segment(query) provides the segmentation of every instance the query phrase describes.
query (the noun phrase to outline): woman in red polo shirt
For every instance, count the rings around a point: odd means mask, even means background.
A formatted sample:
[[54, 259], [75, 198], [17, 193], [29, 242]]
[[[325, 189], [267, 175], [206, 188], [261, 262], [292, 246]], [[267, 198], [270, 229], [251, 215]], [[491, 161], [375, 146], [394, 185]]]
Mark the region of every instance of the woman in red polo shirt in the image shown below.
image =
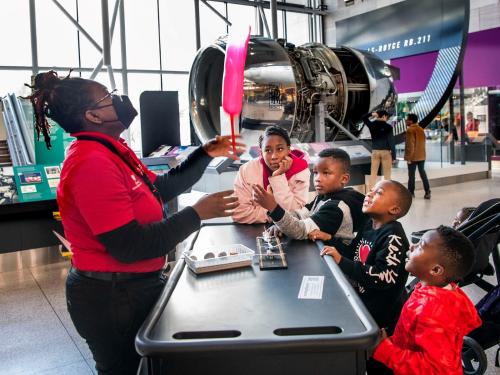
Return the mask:
[[[67, 132], [78, 139], [70, 145], [61, 173], [61, 178], [57, 191], [57, 199], [65, 232], [73, 250], [72, 267], [67, 277], [66, 292], [68, 311], [78, 332], [86, 340], [93, 355], [98, 374], [136, 374], [140, 357], [135, 350], [134, 342], [137, 331], [160, 294], [165, 282], [161, 274], [167, 252], [199, 228], [200, 220], [229, 215], [238, 204], [231, 191], [212, 194], [200, 199], [196, 204], [166, 218], [163, 209], [163, 204], [189, 188], [199, 179], [212, 158], [218, 156], [237, 158], [232, 152], [229, 137], [218, 137], [195, 150], [183, 163], [163, 176], [157, 176], [146, 168], [119, 135], [129, 127], [137, 113], [127, 97], [111, 93], [102, 85], [94, 81], [78, 78], [59, 78], [54, 71], [36, 75], [31, 99], [34, 109], [38, 134], [42, 133], [49, 149], [50, 139], [46, 117], [52, 118]], [[238, 143], [238, 151], [243, 151], [242, 144]]]

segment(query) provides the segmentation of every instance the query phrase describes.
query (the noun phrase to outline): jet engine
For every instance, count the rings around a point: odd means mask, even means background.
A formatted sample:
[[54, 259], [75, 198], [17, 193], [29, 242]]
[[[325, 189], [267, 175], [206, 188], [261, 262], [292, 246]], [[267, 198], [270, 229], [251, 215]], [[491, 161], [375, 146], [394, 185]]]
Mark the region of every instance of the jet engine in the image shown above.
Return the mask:
[[[260, 131], [270, 125], [277, 125], [288, 130], [290, 137], [302, 142], [315, 141], [315, 104], [323, 103], [325, 122], [325, 141], [346, 140], [346, 134], [335, 123], [340, 124], [354, 136], [359, 136], [363, 126], [361, 119], [364, 114], [377, 109], [385, 109], [390, 113], [394, 113], [397, 96], [395, 91], [389, 66], [373, 54], [347, 47], [331, 48], [323, 44], [313, 43], [297, 46], [284, 41], [252, 36], [249, 42], [244, 75], [244, 86], [243, 105], [240, 121], [240, 128]], [[201, 141], [205, 141], [220, 133], [223, 73], [227, 37], [221, 37], [214, 43], [200, 50], [195, 58], [190, 74], [189, 83], [190, 116], [196, 135]]]

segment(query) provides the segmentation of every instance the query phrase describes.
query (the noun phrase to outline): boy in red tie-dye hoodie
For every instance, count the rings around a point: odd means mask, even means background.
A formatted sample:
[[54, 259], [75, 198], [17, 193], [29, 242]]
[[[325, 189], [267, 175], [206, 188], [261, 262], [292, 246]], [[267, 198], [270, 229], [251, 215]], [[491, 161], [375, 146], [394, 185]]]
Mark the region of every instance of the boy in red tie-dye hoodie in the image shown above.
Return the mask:
[[396, 374], [424, 374], [428, 375], [439, 374], [454, 375], [463, 374], [461, 359], [461, 352], [464, 336], [480, 325], [481, 321], [471, 301], [454, 283], [467, 275], [474, 262], [474, 247], [463, 234], [449, 227], [441, 226], [436, 229], [425, 233], [418, 244], [411, 246], [409, 260], [404, 268], [420, 280], [411, 296], [404, 306], [393, 335], [389, 338], [383, 333], [383, 339], [375, 350], [373, 358], [389, 367]]

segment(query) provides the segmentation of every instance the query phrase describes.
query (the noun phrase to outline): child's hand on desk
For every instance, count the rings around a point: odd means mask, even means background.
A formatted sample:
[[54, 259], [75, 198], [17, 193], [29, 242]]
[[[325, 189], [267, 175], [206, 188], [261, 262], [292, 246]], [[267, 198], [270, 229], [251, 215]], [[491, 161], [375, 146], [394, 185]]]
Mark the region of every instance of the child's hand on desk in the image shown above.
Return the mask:
[[277, 204], [273, 194], [265, 190], [262, 186], [254, 184], [253, 186], [252, 184], [253, 196], [253, 201], [261, 206], [271, 212], [277, 207]]
[[368, 350], [368, 357], [372, 357], [374, 353], [378, 347], [381, 343], [383, 341], [388, 338], [388, 336], [386, 330], [383, 328], [382, 327], [379, 331], [378, 339], [377, 343], [373, 349]]
[[274, 237], [281, 237], [282, 235], [282, 233], [276, 225], [273, 225], [266, 230], [269, 235], [269, 236]]
[[385, 329], [383, 328], [381, 328], [379, 332], [379, 341], [380, 339], [379, 343], [388, 338], [388, 335]]
[[378, 340], [377, 345], [374, 347], [373, 352], [377, 349], [377, 348], [384, 340], [388, 338], [388, 335], [385, 329], [383, 328], [382, 327], [379, 331]]
[[321, 256], [329, 255], [333, 257], [334, 261], [338, 264], [340, 263], [342, 257], [335, 247], [327, 246], [325, 246], [321, 252]]
[[332, 236], [329, 234], [318, 229], [315, 229], [308, 234], [308, 238], [313, 241], [319, 240], [323, 241], [327, 241], [331, 240]]

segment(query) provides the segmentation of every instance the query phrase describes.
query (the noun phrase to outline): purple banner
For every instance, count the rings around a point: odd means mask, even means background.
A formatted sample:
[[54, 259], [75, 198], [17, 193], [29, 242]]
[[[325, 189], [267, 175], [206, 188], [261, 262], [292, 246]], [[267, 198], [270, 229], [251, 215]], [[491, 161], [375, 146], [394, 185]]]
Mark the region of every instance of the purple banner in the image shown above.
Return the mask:
[[[500, 55], [500, 28], [496, 28], [473, 33], [469, 33], [464, 62], [464, 87], [469, 88], [487, 86], [500, 86], [500, 69], [498, 69], [498, 62]], [[424, 90], [431, 76], [437, 56], [437, 52], [431, 52], [423, 54], [390, 60], [390, 64], [400, 68], [400, 80], [395, 82], [395, 86], [398, 93], [420, 92]]]

